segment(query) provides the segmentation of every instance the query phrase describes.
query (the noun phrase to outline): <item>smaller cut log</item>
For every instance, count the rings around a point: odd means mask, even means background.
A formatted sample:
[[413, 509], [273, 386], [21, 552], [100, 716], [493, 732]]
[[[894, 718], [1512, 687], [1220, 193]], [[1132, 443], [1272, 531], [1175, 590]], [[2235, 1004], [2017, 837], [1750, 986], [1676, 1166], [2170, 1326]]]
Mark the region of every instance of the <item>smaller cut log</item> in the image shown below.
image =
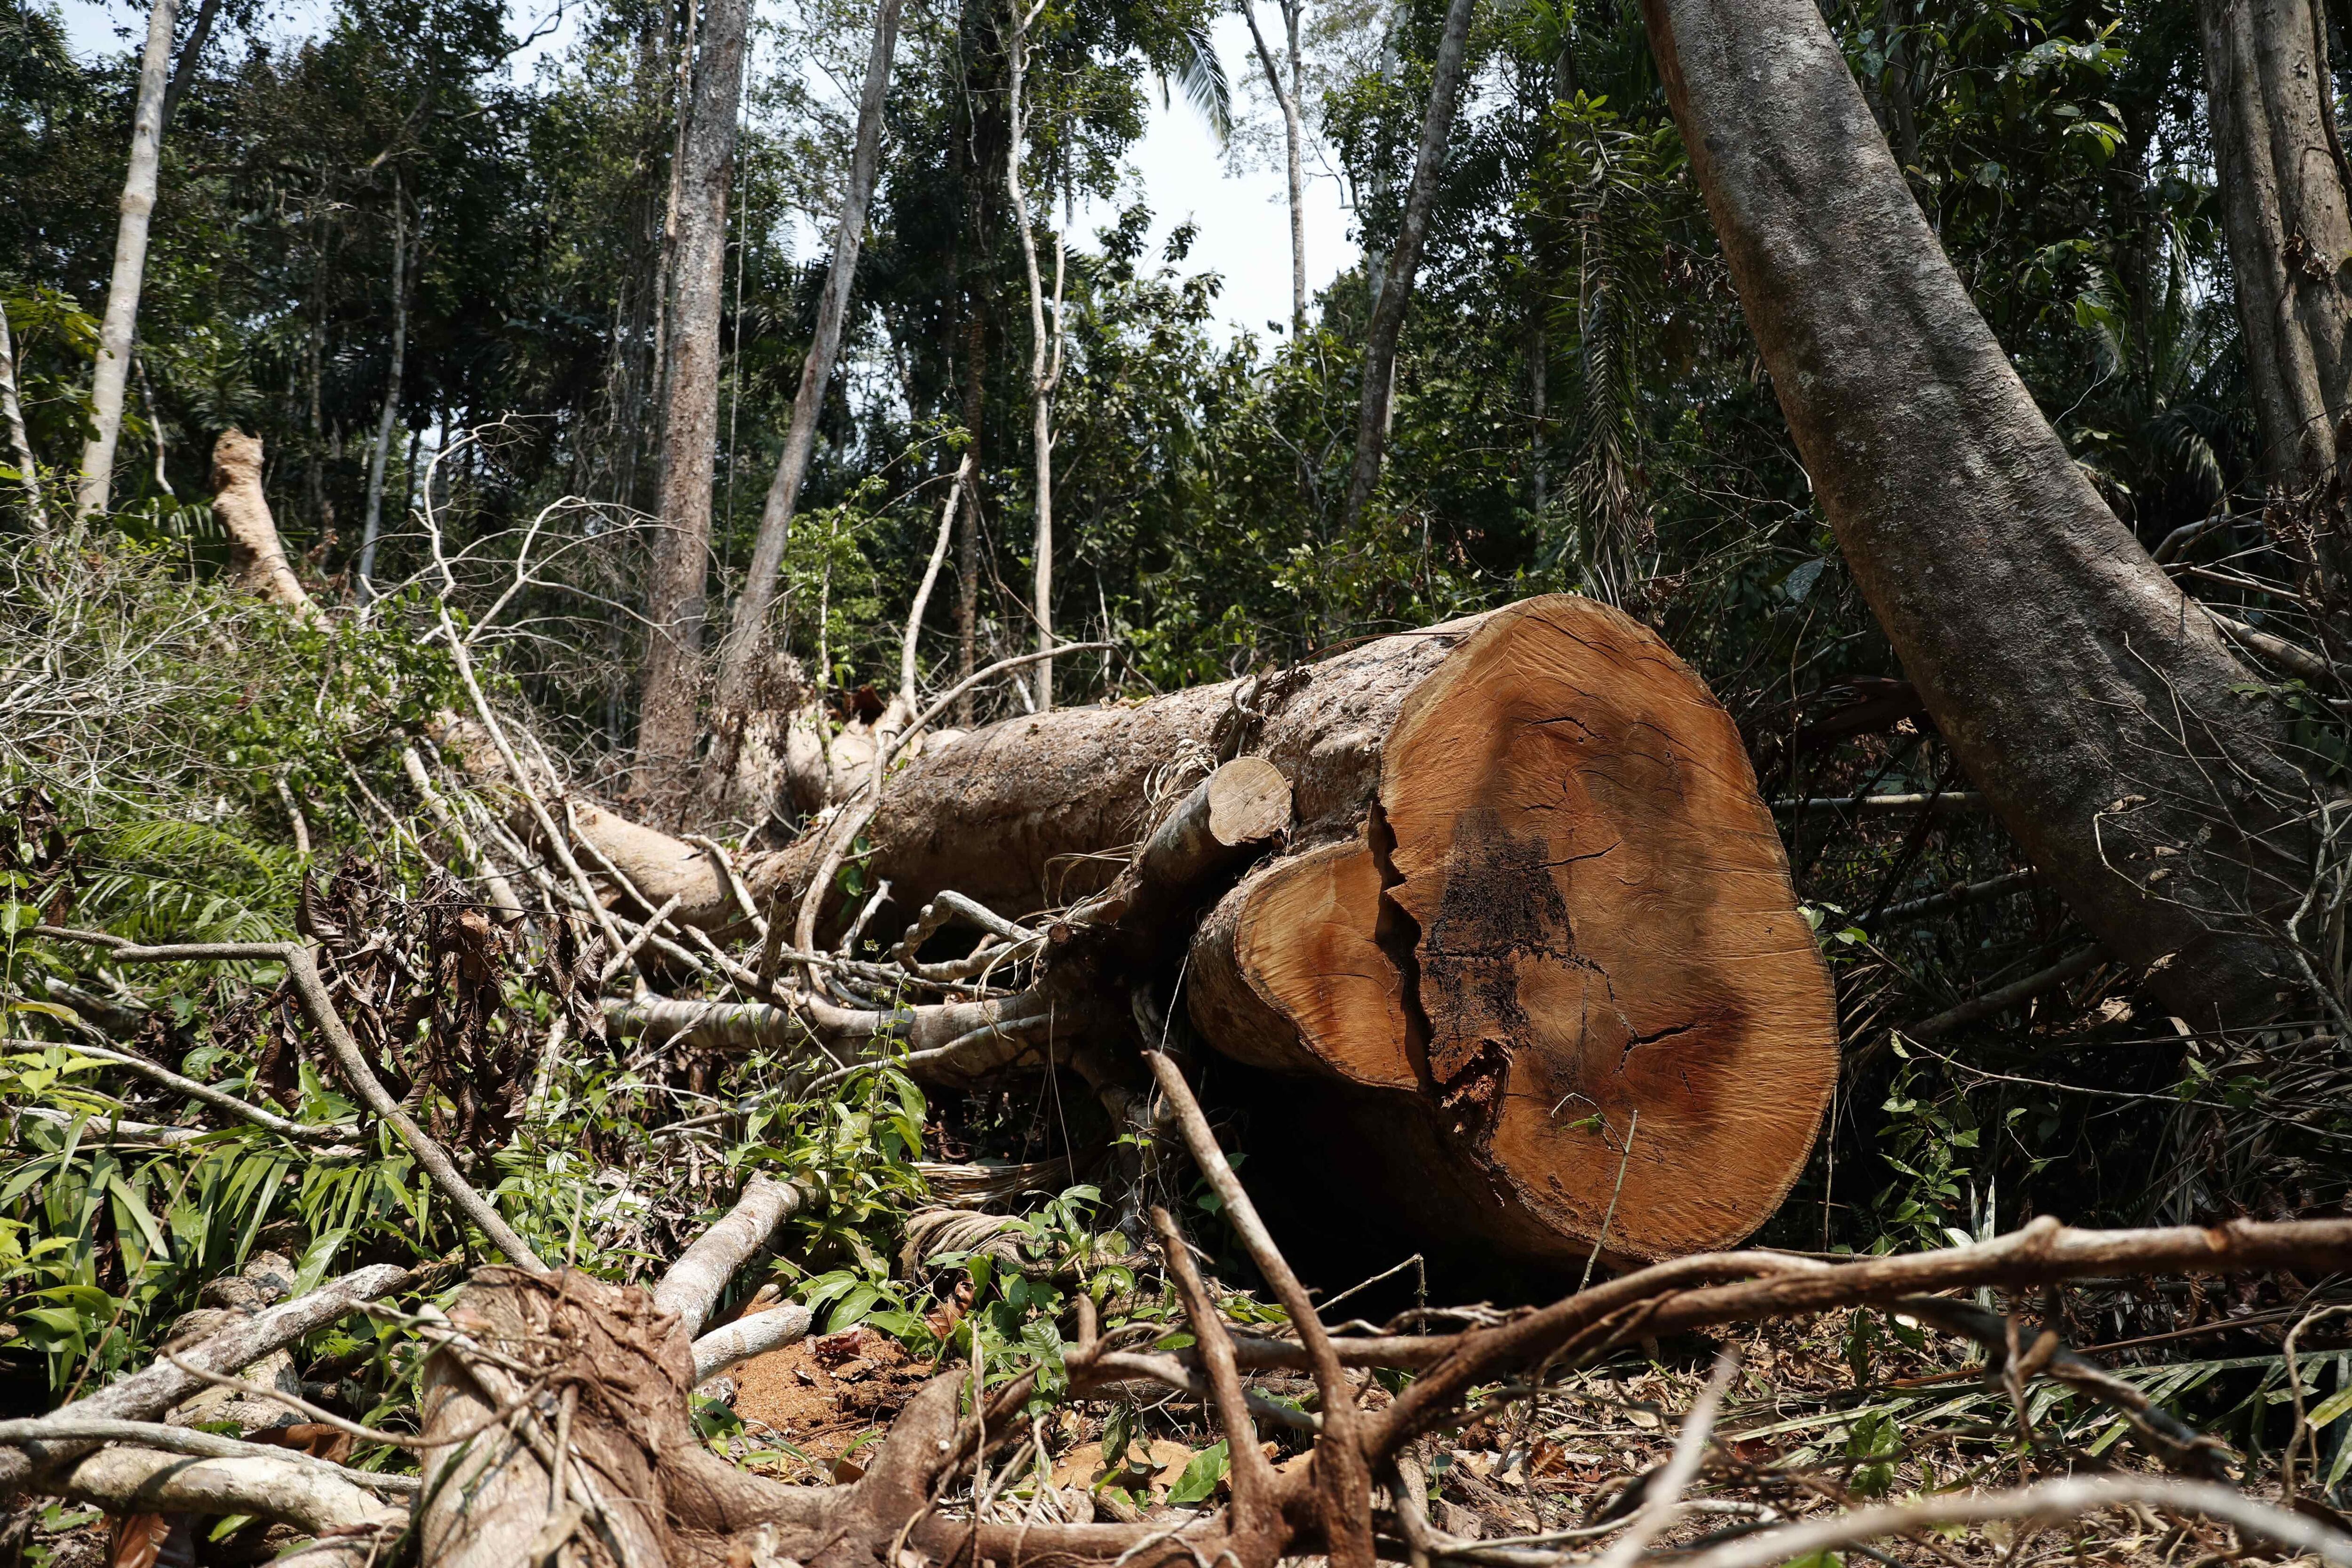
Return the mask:
[[1146, 883], [1184, 888], [1201, 885], [1241, 856], [1274, 838], [1288, 826], [1293, 803], [1290, 784], [1275, 764], [1261, 756], [1244, 756], [1221, 765], [1157, 828], [1141, 854], [1139, 869]]
[[1290, 784], [1279, 768], [1262, 756], [1244, 756], [1223, 763], [1193, 788], [1157, 826], [1111, 888], [1049, 927], [1049, 935], [1059, 943], [1089, 928], [1108, 929], [1131, 956], [1147, 960], [1180, 928], [1189, 925], [1204, 898], [1222, 890], [1240, 868], [1288, 830], [1294, 805]]

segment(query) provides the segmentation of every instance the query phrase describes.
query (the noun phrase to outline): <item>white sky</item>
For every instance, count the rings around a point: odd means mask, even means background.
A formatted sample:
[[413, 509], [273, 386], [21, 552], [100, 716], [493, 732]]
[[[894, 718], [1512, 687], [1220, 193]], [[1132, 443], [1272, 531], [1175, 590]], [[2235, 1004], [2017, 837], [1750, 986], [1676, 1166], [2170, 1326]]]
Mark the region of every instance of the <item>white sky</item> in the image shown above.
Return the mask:
[[[1141, 193], [1155, 215], [1150, 238], [1155, 250], [1176, 224], [1190, 218], [1199, 228], [1186, 269], [1217, 271], [1225, 280], [1216, 308], [1224, 338], [1244, 329], [1270, 340], [1269, 323], [1287, 325], [1290, 290], [1288, 229], [1282, 175], [1270, 168], [1232, 175], [1212, 131], [1179, 91], [1165, 106], [1153, 86], [1147, 134], [1129, 151], [1130, 191]], [[1359, 258], [1335, 179], [1313, 176], [1310, 158], [1306, 226], [1309, 295]], [[123, 0], [52, 0], [64, 18], [72, 47], [84, 56], [134, 47], [143, 31], [146, 6]], [[1256, 71], [1245, 25], [1230, 12], [1216, 21], [1214, 37], [1239, 108], [1244, 82]], [[326, 0], [286, 0], [272, 8], [273, 31], [289, 37], [316, 31], [327, 12]], [[1077, 235], [1087, 238], [1115, 217], [1118, 203], [1094, 203], [1078, 210]], [[555, 0], [510, 0], [515, 31], [528, 35]], [[517, 58], [515, 70], [527, 80], [541, 55], [562, 45], [568, 27]]]

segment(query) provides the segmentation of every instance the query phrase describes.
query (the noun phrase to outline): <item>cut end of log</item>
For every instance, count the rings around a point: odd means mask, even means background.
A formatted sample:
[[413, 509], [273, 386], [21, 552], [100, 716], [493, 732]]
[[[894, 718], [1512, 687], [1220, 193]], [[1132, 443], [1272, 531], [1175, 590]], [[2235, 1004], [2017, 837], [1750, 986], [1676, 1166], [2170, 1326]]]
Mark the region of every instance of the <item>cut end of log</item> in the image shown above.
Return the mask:
[[1360, 836], [1263, 865], [1220, 902], [1195, 940], [1191, 1011], [1203, 1036], [1223, 1053], [1258, 1067], [1346, 1080], [1360, 1147], [1414, 1232], [1462, 1240], [1466, 1233], [1520, 1259], [1570, 1261], [1594, 1251], [1651, 1259], [1725, 1246], [1747, 1235], [1777, 1207], [1808, 1157], [1837, 1068], [1835, 1013], [1826, 975], [1792, 893], [1782, 847], [1733, 723], [1699, 680], [1653, 633], [1603, 605], [1556, 595], [1488, 616], [1406, 693], [1381, 749], [1377, 810]]
[[1260, 756], [1237, 758], [1220, 766], [1208, 781], [1209, 832], [1220, 845], [1236, 848], [1274, 839], [1289, 825], [1292, 810], [1292, 791], [1288, 781], [1274, 763]]

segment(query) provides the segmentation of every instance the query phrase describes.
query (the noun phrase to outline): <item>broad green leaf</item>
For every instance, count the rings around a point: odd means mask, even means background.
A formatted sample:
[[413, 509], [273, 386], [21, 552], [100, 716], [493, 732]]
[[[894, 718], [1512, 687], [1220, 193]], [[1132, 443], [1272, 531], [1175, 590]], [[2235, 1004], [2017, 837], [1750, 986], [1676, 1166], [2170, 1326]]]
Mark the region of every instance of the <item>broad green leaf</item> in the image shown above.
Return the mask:
[[1220, 1442], [1194, 1455], [1169, 1493], [1171, 1506], [1190, 1507], [1207, 1500], [1228, 1471], [1228, 1444]]

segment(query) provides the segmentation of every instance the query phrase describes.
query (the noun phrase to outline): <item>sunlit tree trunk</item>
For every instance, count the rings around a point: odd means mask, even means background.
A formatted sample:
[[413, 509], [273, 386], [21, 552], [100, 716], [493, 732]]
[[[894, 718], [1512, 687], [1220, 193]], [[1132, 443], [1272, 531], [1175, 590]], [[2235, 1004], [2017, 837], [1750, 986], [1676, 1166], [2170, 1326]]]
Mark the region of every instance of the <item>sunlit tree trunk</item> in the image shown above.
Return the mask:
[[697, 735], [717, 421], [719, 349], [729, 190], [737, 134], [748, 0], [710, 0], [703, 23], [680, 189], [677, 241], [668, 317], [660, 522], [648, 607], [651, 632], [639, 721], [637, 787], [651, 799], [675, 800]]
[[[2267, 476], [2291, 490], [2310, 494], [2338, 477], [2347, 455], [2341, 431], [2352, 404], [2352, 181], [2336, 121], [2323, 20], [2317, 0], [2198, 0], [2221, 209], [2234, 274], [2248, 380], [2255, 405]], [[2340, 616], [2352, 608], [2352, 533], [2340, 491], [2312, 510], [2309, 555], [2324, 598]]]
[[1454, 114], [1475, 0], [1451, 0], [1436, 54], [1413, 174], [1400, 229], [1382, 270], [1363, 359], [1357, 439], [1343, 514], [1343, 529], [1353, 531], [1378, 482], [1390, 423], [1396, 346], [1415, 279]]
[[125, 396], [152, 216], [156, 200], [163, 104], [178, 0], [153, 0], [140, 75], [127, 175], [121, 201], [114, 263], [101, 326], [92, 393], [94, 434], [84, 448], [75, 508], [77, 530], [107, 508]]
[[394, 310], [388, 377], [370, 461], [362, 539], [356, 574], [358, 595], [362, 605], [375, 598], [373, 577], [381, 528], [387, 462], [400, 412], [409, 308], [407, 237], [399, 183], [395, 181], [393, 214], [394, 235], [391, 289]]
[[[307, 426], [306, 499], [312, 525], [325, 531], [329, 517], [324, 490], [325, 431], [323, 411], [323, 350], [328, 310], [327, 296], [331, 261], [329, 247], [333, 233], [323, 215], [315, 225], [314, 267], [305, 359]], [[323, 180], [320, 190], [314, 194], [314, 206], [323, 214], [330, 207]]]
[[1823, 516], [1938, 730], [2036, 868], [2112, 956], [2146, 970], [2146, 985], [2195, 1027], [2261, 1023], [2302, 1005], [2297, 963], [2281, 931], [2312, 866], [2311, 784], [2290, 762], [2277, 713], [2243, 693], [2252, 678], [2206, 615], [2171, 583], [2094, 490], [2027, 391], [1930, 231], [1813, 0], [1644, 0], [1650, 42], [1745, 312]]
[[879, 0], [877, 7], [849, 177], [836, 226], [831, 266], [778, 465], [767, 492], [746, 578], [732, 613], [718, 684], [718, 704], [723, 715], [746, 707], [771, 642], [768, 623], [797, 501], [811, 460], [816, 427], [838, 353], [871, 198], [877, 180], [882, 121], [901, 6], [900, 0]]
[[1302, 73], [1298, 32], [1300, 0], [1279, 0], [1286, 31], [1287, 85], [1257, 23], [1253, 0], [1243, 0], [1240, 8], [1248, 25], [1255, 51], [1284, 120], [1292, 265], [1294, 339], [1306, 329], [1307, 287], [1304, 221], [1303, 125], [1299, 104]]

